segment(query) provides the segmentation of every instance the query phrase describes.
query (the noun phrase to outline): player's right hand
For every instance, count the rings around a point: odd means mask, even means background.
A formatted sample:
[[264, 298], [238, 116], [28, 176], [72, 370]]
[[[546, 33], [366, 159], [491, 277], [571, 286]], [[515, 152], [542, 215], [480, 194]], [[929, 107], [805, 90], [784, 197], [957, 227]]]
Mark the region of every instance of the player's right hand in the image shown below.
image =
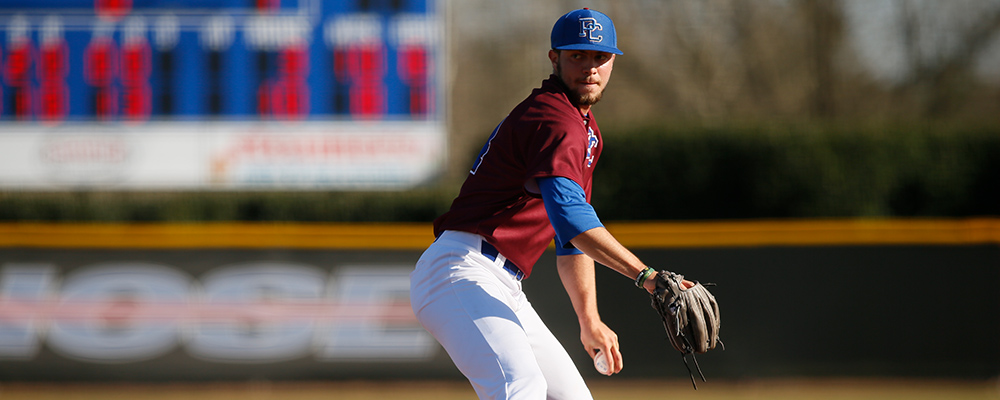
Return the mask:
[[598, 352], [602, 352], [607, 358], [609, 369], [609, 375], [619, 373], [623, 367], [622, 356], [620, 352], [618, 338], [617, 334], [601, 321], [599, 321], [588, 326], [581, 326], [581, 340], [592, 360]]

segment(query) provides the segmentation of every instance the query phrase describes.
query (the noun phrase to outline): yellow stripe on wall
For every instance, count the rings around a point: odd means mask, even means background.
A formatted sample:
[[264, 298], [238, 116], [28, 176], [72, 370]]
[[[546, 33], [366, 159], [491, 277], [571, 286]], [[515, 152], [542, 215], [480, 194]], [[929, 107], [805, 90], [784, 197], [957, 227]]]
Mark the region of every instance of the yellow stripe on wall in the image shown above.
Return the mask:
[[0, 224], [0, 247], [96, 248], [291, 248], [314, 249], [411, 249], [424, 248], [434, 240], [430, 224], [262, 224], [240, 223], [144, 224], [51, 224], [15, 223], [11, 224]]
[[[0, 247], [53, 248], [148, 248], [152, 249], [221, 248], [371, 249], [402, 250], [421, 250], [433, 241], [431, 225], [423, 223], [333, 223], [329, 224], [239, 223], [126, 224], [0, 223]], [[879, 245], [951, 245], [1000, 244], [1000, 218], [978, 218], [974, 219], [857, 220], [775, 220], [707, 222], [628, 222], [608, 223], [607, 227], [627, 248], [677, 248], [700, 247]]]
[[932, 220], [798, 220], [676, 223], [642, 223], [608, 224], [608, 228], [625, 246], [636, 248], [681, 247], [799, 246], [852, 245], [958, 245], [981, 244], [1000, 244], [1000, 219], [974, 219], [952, 220], [936, 219]]

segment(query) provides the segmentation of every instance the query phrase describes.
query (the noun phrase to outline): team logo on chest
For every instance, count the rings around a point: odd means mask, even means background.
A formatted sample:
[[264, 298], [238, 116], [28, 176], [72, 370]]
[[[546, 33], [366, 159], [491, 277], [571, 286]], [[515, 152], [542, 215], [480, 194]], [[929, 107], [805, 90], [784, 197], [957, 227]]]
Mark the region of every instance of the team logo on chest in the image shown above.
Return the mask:
[[599, 141], [592, 128], [588, 127], [588, 147], [586, 153], [586, 157], [587, 167], [591, 167], [595, 157], [594, 153], [598, 145]]
[[603, 39], [603, 35], [595, 35], [595, 31], [603, 31], [603, 27], [594, 17], [581, 17], [579, 20], [581, 29], [578, 37], [586, 37], [593, 43], [600, 43]]

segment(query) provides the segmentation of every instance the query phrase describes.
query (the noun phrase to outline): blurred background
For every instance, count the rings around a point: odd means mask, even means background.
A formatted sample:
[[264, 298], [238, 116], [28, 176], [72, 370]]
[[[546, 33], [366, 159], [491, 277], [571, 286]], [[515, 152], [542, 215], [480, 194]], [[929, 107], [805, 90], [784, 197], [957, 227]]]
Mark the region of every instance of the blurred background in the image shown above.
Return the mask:
[[[726, 349], [699, 358], [707, 376], [730, 379], [846, 377], [995, 380], [1000, 371], [1000, 0], [840, 0], [570, 1], [404, 0], [0, 0], [0, 379], [4, 382], [117, 382], [402, 379], [462, 379], [441, 349], [414, 321], [408, 305], [408, 270], [431, 238], [430, 222], [447, 209], [475, 155], [496, 124], [550, 73], [548, 37], [554, 19], [575, 8], [592, 7], [613, 17], [622, 51], [602, 102], [594, 108], [607, 144], [595, 176], [594, 206], [600, 216], [646, 263], [719, 284]], [[603, 316], [619, 334], [628, 364], [621, 379], [686, 378], [645, 298], [620, 277], [602, 269], [598, 275]], [[585, 353], [577, 351], [578, 329], [548, 253], [524, 287], [588, 379], [597, 378]], [[664, 356], [650, 357], [636, 350], [651, 342], [663, 344]]]

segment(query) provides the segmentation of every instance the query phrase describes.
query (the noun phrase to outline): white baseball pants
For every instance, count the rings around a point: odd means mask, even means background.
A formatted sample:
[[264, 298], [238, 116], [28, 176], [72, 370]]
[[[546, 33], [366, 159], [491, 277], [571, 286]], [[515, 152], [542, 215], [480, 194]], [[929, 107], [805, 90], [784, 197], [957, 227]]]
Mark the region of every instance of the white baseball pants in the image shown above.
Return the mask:
[[418, 320], [442, 345], [458, 368], [470, 381], [480, 399], [592, 399], [589, 389], [566, 351], [540, 319], [522, 291], [521, 282], [502, 267], [506, 259], [501, 255], [493, 259], [481, 254], [483, 237], [466, 232], [446, 231], [423, 253], [411, 275], [411, 303]]

